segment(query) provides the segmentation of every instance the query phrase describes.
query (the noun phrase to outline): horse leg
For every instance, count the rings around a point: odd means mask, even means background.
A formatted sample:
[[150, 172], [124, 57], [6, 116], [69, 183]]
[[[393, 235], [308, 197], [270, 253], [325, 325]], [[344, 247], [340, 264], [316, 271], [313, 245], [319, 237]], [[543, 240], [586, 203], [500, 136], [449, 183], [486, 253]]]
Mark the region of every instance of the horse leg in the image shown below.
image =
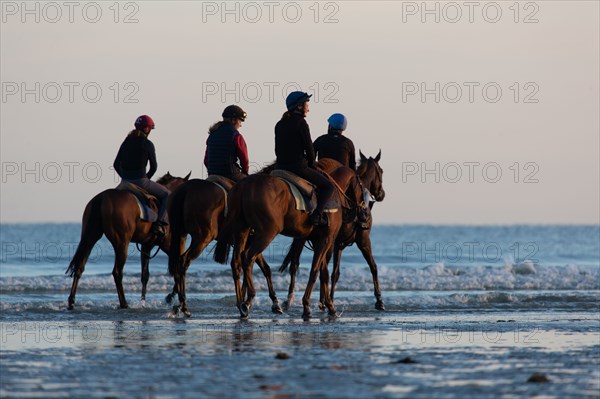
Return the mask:
[[299, 269], [300, 257], [304, 246], [306, 242], [306, 239], [294, 239], [290, 248], [289, 254], [291, 258], [290, 261], [289, 271], [290, 275], [290, 282], [288, 292], [288, 296], [286, 301], [284, 301], [283, 306], [286, 311], [292, 306], [295, 296], [294, 292], [295, 288], [296, 275]]
[[310, 319], [311, 314], [310, 307], [310, 298], [312, 294], [313, 289], [316, 282], [317, 275], [321, 270], [321, 266], [325, 253], [327, 243], [315, 240], [314, 245], [314, 253], [309, 278], [304, 295], [302, 299], [303, 308], [304, 308], [302, 317], [306, 320]]
[[276, 293], [273, 287], [271, 270], [268, 264], [261, 253], [256, 258], [256, 262], [261, 270], [266, 279], [270, 298], [272, 301], [272, 312], [276, 314], [282, 314], [283, 312], [280, 306], [277, 298]]
[[116, 285], [118, 295], [121, 308], [129, 308], [126, 301], [122, 282], [123, 274], [123, 270], [127, 257], [128, 243], [121, 243], [117, 245], [113, 244], [115, 252], [115, 261], [113, 270], [112, 274]]
[[179, 280], [180, 280], [179, 274], [181, 269], [181, 265], [185, 256], [185, 247], [187, 234], [175, 232], [172, 227], [171, 234], [171, 244], [169, 250], [169, 272], [174, 276], [174, 283], [172, 291], [165, 298], [166, 304], [171, 304], [174, 298], [178, 293]]
[[242, 273], [242, 259], [244, 257], [245, 248], [250, 231], [249, 227], [238, 231], [234, 236], [234, 249], [231, 264], [232, 277], [234, 282], [234, 286], [236, 295], [236, 305], [243, 319], [247, 317], [247, 311], [242, 313], [242, 305], [245, 295], [245, 288], [243, 293], [240, 284], [240, 280]]
[[68, 310], [73, 310], [74, 306], [78, 284], [81, 277], [85, 269], [86, 263], [93, 248], [97, 241], [101, 238], [103, 233], [100, 229], [96, 231], [91, 231], [87, 237], [82, 237], [77, 249], [67, 271], [67, 273], [71, 272], [73, 277], [72, 287], [68, 299]]
[[[202, 231], [198, 231], [193, 234], [189, 249], [183, 259], [181, 268], [182, 272], [180, 283], [181, 292], [185, 293], [186, 288], [186, 279], [187, 271], [192, 261], [198, 257], [210, 242], [211, 240], [210, 235]], [[192, 316], [185, 302], [185, 294], [183, 296], [184, 301], [180, 303], [180, 310], [188, 317]]]
[[250, 243], [246, 255], [243, 260], [243, 275], [247, 290], [247, 298], [245, 302], [241, 304], [240, 310], [242, 317], [248, 317], [249, 311], [252, 305], [252, 302], [256, 294], [253, 283], [252, 268], [257, 256], [261, 254], [278, 233], [270, 233], [272, 234], [260, 236], [255, 235]]
[[147, 284], [149, 280], [149, 269], [150, 253], [152, 249], [151, 245], [144, 244], [141, 248], [141, 252], [140, 256], [141, 260], [141, 278], [142, 286], [141, 301], [145, 301], [146, 294], [147, 290]]
[[381, 295], [378, 278], [378, 272], [377, 265], [373, 257], [369, 233], [369, 231], [365, 229], [357, 242], [357, 246], [361, 252], [363, 256], [367, 262], [370, 268], [372, 275], [374, 287], [374, 293], [376, 300], [375, 308], [384, 312], [385, 308]]
[[333, 255], [333, 266], [331, 278], [331, 288], [330, 295], [332, 302], [334, 299], [335, 288], [339, 279], [340, 273], [340, 265], [341, 261], [342, 249], [340, 245], [336, 243], [334, 246]]
[[321, 264], [320, 275], [320, 283], [321, 291], [323, 295], [323, 302], [325, 306], [328, 310], [331, 316], [335, 316], [336, 312], [332, 296], [330, 296], [329, 287], [329, 279], [328, 264], [331, 259], [332, 254], [334, 249], [331, 245], [326, 252], [325, 256]]

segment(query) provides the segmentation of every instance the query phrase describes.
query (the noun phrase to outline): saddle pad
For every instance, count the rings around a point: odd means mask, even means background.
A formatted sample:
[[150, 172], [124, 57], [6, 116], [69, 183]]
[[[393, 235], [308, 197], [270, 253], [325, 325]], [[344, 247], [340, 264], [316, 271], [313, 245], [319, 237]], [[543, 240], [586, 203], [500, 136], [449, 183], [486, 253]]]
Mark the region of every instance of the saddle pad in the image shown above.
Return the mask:
[[296, 186], [303, 195], [310, 198], [315, 190], [316, 187], [310, 182], [293, 173], [286, 170], [276, 169], [271, 172], [271, 175], [282, 179]]
[[142, 203], [138, 197], [134, 196], [140, 210], [140, 219], [146, 221], [150, 222], [154, 222], [158, 220], [158, 215], [156, 211], [148, 206], [147, 204]]
[[126, 181], [122, 181], [115, 189], [122, 191], [127, 191], [133, 194], [136, 201], [140, 210], [140, 219], [151, 222], [155, 222], [157, 219], [157, 212], [148, 205], [150, 202], [157, 201], [156, 197], [155, 197], [150, 194], [145, 190], [131, 183]]
[[235, 183], [234, 181], [230, 179], [220, 175], [209, 175], [206, 179], [206, 181], [212, 182], [218, 185], [224, 189], [228, 192], [229, 192]]
[[[271, 175], [285, 181], [289, 186], [296, 203], [296, 210], [312, 213], [316, 208], [317, 201], [316, 194], [316, 187], [308, 181], [289, 171], [276, 169], [271, 172]], [[327, 203], [323, 212], [333, 213], [338, 211], [339, 205], [339, 201], [333, 199]]]
[[214, 184], [222, 190], [225, 197], [224, 217], [227, 217], [228, 213], [228, 193], [231, 189], [235, 183], [234, 181], [225, 177], [218, 175], [209, 175], [206, 180]]
[[289, 187], [296, 204], [296, 210], [307, 212], [312, 212], [316, 207], [316, 199], [309, 201], [307, 199], [294, 184], [287, 180], [283, 178], [276, 176], [285, 182]]

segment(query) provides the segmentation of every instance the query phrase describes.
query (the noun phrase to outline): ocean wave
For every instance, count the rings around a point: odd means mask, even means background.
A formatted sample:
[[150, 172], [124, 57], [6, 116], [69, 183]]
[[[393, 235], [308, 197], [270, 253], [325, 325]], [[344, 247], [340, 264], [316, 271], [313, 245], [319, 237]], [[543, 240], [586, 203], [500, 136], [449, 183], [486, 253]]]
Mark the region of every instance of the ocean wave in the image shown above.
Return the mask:
[[[384, 266], [379, 268], [379, 278], [380, 286], [383, 291], [432, 291], [511, 290], [600, 290], [600, 268], [596, 267], [575, 265], [555, 266], [536, 265], [530, 262], [524, 262], [520, 264], [508, 264], [501, 267], [495, 266], [454, 267], [439, 263], [420, 268]], [[50, 276], [0, 277], [0, 292], [4, 294], [34, 292], [66, 292], [71, 289], [72, 279], [66, 276], [54, 275]], [[234, 292], [230, 269], [224, 266], [222, 269], [190, 271], [187, 276], [187, 288], [189, 293], [207, 293]], [[353, 266], [346, 267], [342, 266], [337, 290], [371, 292], [373, 288], [372, 277], [367, 267]], [[78, 292], [113, 292], [116, 288], [111, 274], [84, 275], [79, 284]], [[173, 286], [173, 278], [165, 273], [151, 273], [147, 292], [170, 292]], [[141, 292], [140, 274], [125, 274], [123, 281], [124, 289], [128, 292]], [[287, 289], [289, 282], [289, 276], [273, 272], [273, 282], [277, 290]], [[266, 290], [266, 281], [256, 266], [254, 272], [254, 282], [257, 290]], [[304, 290], [308, 275], [308, 267], [300, 268], [296, 289]]]

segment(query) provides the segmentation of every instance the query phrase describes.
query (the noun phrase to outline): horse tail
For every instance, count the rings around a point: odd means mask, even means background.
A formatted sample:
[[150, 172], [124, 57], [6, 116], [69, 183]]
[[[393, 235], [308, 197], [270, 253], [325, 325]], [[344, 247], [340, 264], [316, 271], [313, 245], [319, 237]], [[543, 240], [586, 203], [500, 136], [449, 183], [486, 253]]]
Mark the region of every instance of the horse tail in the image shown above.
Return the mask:
[[301, 255], [305, 242], [305, 240], [301, 239], [294, 239], [290, 247], [288, 252], [283, 261], [279, 269], [279, 272], [282, 273], [286, 271], [291, 264], [293, 271], [297, 270], [299, 266], [300, 255]]
[[175, 190], [171, 195], [169, 199], [167, 212], [169, 217], [170, 227], [170, 242], [168, 268], [169, 273], [172, 277], [176, 272], [181, 262], [180, 243], [180, 238], [183, 233], [184, 225], [184, 204], [188, 190], [188, 186], [184, 185]]
[[221, 264], [226, 264], [228, 261], [233, 239], [234, 227], [235, 223], [238, 221], [244, 220], [241, 198], [243, 181], [236, 183], [229, 193], [228, 198], [228, 214], [219, 233], [213, 256], [214, 261]]
[[287, 254], [282, 263], [279, 269], [280, 274], [281, 273], [284, 273], [287, 269], [289, 266], [291, 262], [291, 247], [290, 250]]
[[71, 277], [77, 274], [83, 273], [84, 268], [91, 251], [98, 240], [102, 237], [103, 231], [101, 209], [104, 193], [100, 193], [93, 198], [87, 205], [84, 211], [82, 219], [82, 229], [80, 242], [74, 255], [65, 273]]

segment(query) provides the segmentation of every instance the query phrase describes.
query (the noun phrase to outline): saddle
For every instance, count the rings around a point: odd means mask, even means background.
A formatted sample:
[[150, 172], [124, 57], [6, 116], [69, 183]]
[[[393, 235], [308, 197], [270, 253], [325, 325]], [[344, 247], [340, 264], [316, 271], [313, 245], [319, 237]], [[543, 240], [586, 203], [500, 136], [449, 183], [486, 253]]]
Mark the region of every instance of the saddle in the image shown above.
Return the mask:
[[[296, 205], [296, 210], [311, 213], [316, 209], [317, 201], [316, 190], [316, 186], [311, 183], [310, 182], [287, 170], [276, 169], [271, 172], [271, 176], [277, 177], [287, 183], [294, 198]], [[337, 212], [340, 207], [339, 199], [333, 198], [327, 203], [323, 212], [327, 212], [332, 213]]]
[[235, 183], [235, 181], [220, 175], [213, 175], [208, 176], [205, 180], [213, 183], [219, 187], [223, 192], [225, 196], [225, 200], [224, 217], [226, 217], [228, 213], [228, 194], [231, 189]]
[[158, 199], [143, 189], [136, 185], [123, 180], [115, 189], [117, 190], [129, 192], [133, 194], [140, 210], [140, 219], [149, 222], [155, 222], [158, 218], [157, 209], [158, 211]]

